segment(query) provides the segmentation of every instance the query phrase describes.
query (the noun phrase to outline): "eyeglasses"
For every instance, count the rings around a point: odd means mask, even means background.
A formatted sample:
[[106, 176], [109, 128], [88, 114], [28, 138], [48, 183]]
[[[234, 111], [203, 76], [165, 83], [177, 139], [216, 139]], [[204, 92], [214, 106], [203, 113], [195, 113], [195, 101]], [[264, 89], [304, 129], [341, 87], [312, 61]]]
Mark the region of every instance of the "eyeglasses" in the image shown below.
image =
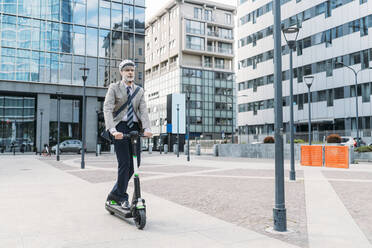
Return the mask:
[[127, 72], [134, 72], [136, 70], [132, 69], [125, 69], [122, 71]]

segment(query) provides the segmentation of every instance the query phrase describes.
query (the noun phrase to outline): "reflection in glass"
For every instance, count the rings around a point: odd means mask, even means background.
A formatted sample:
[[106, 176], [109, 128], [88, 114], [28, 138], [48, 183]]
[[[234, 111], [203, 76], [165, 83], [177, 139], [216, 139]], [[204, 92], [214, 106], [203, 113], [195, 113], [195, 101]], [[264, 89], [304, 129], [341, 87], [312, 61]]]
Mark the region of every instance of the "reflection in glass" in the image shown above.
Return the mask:
[[16, 14], [17, 10], [17, 0], [7, 0], [3, 2], [3, 9], [4, 13], [15, 14]]
[[124, 25], [124, 29], [125, 31], [129, 31], [129, 30], [133, 31], [133, 6], [125, 5], [124, 5], [123, 13]]
[[31, 20], [32, 31], [31, 32], [31, 46], [33, 50], [39, 50], [40, 48], [40, 21], [38, 20]]
[[80, 71], [80, 68], [85, 67], [85, 58], [82, 56], [74, 56], [74, 60], [72, 68], [73, 68], [73, 81], [72, 83], [76, 85], [83, 85], [83, 82], [82, 77], [83, 73], [81, 69]]
[[[121, 30], [116, 30], [114, 29], [112, 32], [111, 53], [112, 51], [111, 57], [114, 58], [122, 58], [122, 38], [123, 32], [122, 34]], [[114, 28], [117, 28], [121, 29], [121, 25], [116, 24]]]
[[72, 68], [72, 56], [70, 55], [63, 55], [63, 53], [60, 57], [59, 69], [60, 73], [60, 83], [65, 84], [71, 84]]
[[87, 55], [89, 56], [93, 56], [97, 57], [97, 53], [98, 34], [98, 30], [94, 28], [87, 28]]
[[62, 14], [62, 20], [63, 22], [67, 22], [71, 23], [72, 21], [72, 9], [71, 5], [70, 0], [62, 0], [62, 8], [61, 6]]
[[99, 56], [102, 57], [108, 57], [109, 55], [109, 45], [110, 43], [109, 30], [100, 30], [99, 33]]
[[85, 28], [81, 26], [73, 26], [73, 50], [75, 54], [81, 55], [85, 55]]
[[17, 46], [18, 48], [22, 48], [29, 49], [31, 46], [31, 36], [32, 28], [30, 24], [32, 19], [19, 17], [18, 20], [18, 33]]
[[31, 52], [26, 50], [17, 50], [16, 65], [15, 67], [16, 71], [16, 80], [24, 81], [28, 81], [30, 79], [30, 75], [29, 71]]
[[2, 15], [2, 33], [1, 38], [2, 40], [1, 45], [4, 46], [12, 47], [16, 47], [16, 17], [12, 16], [4, 15]]
[[135, 10], [135, 26], [136, 32], [143, 33], [144, 33], [145, 25], [145, 9], [140, 7], [136, 7]]
[[[101, 57], [98, 61], [98, 86], [108, 86], [108, 78], [109, 68], [108, 70], [109, 60], [107, 59], [101, 59]], [[106, 74], [107, 71], [107, 76]]]
[[0, 79], [4, 79], [13, 80], [15, 79], [15, 72], [14, 74], [15, 66], [15, 49], [11, 48], [4, 48], [4, 46], [1, 50], [0, 77]]
[[86, 85], [93, 86], [97, 86], [97, 62], [98, 64], [97, 58], [95, 58], [87, 57], [87, 63], [86, 67], [90, 69], [89, 72], [89, 76], [88, 74]]
[[59, 79], [58, 81], [59, 64], [59, 55], [54, 53], [52, 53], [51, 56], [51, 82], [54, 83], [58, 83]]
[[30, 152], [34, 150], [35, 138], [35, 102], [36, 104], [35, 98], [28, 97], [8, 96], [0, 95], [0, 150], [3, 152], [11, 152], [11, 147], [13, 143], [17, 152]]
[[116, 25], [120, 25], [122, 22], [122, 6], [124, 5], [116, 3], [112, 3], [111, 14], [111, 26], [113, 29]]
[[100, 24], [99, 22], [100, 27], [106, 28], [110, 28], [110, 2], [102, 0], [100, 2], [100, 7], [99, 14], [100, 12], [99, 19]]
[[[61, 106], [60, 125], [60, 137], [65, 137], [64, 139], [70, 140], [74, 139], [81, 140], [79, 120], [80, 113], [79, 109], [81, 104], [79, 100], [61, 99], [60, 106]], [[57, 120], [57, 105], [58, 99], [50, 99], [50, 105], [51, 113], [50, 111], [49, 145], [51, 146], [55, 145], [57, 142], [58, 128], [57, 130], [58, 125]]]
[[68, 24], [62, 24], [61, 37], [61, 46], [62, 52], [68, 53], [72, 53], [72, 25]]
[[72, 0], [72, 6], [73, 18], [73, 22], [74, 24], [78, 24], [85, 25], [85, 0]]
[[31, 75], [30, 74], [31, 80], [31, 81], [36, 82], [40, 81], [39, 80], [39, 64], [40, 56], [39, 52], [33, 51], [31, 57], [30, 65], [30, 69]]
[[97, 26], [98, 24], [98, 7], [97, 9], [98, 4], [98, 0], [88, 0], [87, 3], [87, 25], [93, 26]]

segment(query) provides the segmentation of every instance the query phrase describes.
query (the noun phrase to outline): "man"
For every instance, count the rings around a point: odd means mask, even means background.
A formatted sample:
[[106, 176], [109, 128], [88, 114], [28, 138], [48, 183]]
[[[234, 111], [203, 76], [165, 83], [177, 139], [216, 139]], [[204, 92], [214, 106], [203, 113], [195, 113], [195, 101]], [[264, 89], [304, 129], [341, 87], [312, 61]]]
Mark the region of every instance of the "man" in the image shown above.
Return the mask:
[[[106, 128], [111, 133], [114, 138], [114, 143], [118, 164], [118, 172], [117, 181], [107, 198], [108, 201], [114, 201], [121, 205], [124, 210], [129, 210], [130, 206], [127, 191], [128, 182], [133, 174], [133, 168], [132, 147], [129, 139], [123, 139], [123, 134], [132, 131], [141, 131], [138, 122], [141, 121], [144, 132], [144, 136], [151, 137], [150, 123], [144, 95], [144, 91], [141, 87], [136, 95], [118, 115], [114, 118], [114, 113], [121, 107], [136, 90], [138, 86], [134, 84], [135, 66], [133, 61], [129, 60], [123, 60], [119, 65], [119, 70], [123, 80], [110, 84], [109, 88], [106, 95], [104, 105], [104, 116]], [[137, 156], [138, 166], [140, 163], [140, 145], [138, 145], [137, 150], [138, 158]]]

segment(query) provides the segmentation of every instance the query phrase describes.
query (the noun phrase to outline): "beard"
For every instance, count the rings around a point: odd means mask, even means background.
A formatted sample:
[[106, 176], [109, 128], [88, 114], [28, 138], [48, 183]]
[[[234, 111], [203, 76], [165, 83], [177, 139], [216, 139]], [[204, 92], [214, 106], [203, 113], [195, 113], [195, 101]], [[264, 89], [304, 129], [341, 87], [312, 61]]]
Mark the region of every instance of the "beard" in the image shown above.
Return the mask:
[[134, 80], [134, 76], [124, 76], [124, 81], [127, 82], [133, 82]]

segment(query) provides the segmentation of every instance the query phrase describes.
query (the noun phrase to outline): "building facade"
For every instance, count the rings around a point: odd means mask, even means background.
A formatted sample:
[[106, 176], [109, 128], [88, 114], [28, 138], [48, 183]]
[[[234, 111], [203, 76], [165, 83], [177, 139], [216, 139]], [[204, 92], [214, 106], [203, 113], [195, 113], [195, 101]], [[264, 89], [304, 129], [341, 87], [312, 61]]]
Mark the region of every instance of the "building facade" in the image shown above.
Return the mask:
[[[298, 25], [300, 29], [293, 57], [294, 79], [293, 83], [294, 95], [294, 121], [297, 137], [306, 139], [306, 135], [300, 135], [308, 132], [308, 89], [304, 81], [305, 76], [314, 76], [310, 98], [313, 139], [321, 141], [330, 133], [335, 132], [345, 135], [356, 137], [356, 115], [355, 94], [358, 94], [359, 120], [359, 129], [364, 131], [360, 133], [365, 139], [370, 140], [372, 119], [372, 107], [371, 103], [372, 85], [371, 81], [372, 71], [368, 69], [372, 59], [372, 37], [370, 29], [372, 25], [372, 2], [365, 0], [329, 1], [311, 1], [288, 0], [282, 1], [282, 23], [283, 27]], [[262, 141], [263, 137], [273, 133], [274, 125], [274, 111], [273, 18], [272, 12], [273, 2], [269, 0], [262, 1], [240, 0], [238, 11], [238, 68], [237, 77], [238, 99], [238, 126], [243, 142], [257, 140]], [[290, 104], [289, 97], [289, 49], [282, 34], [283, 119], [285, 132], [289, 133]], [[358, 71], [358, 88], [355, 89], [354, 73], [338, 61]]]
[[57, 135], [57, 95], [61, 96], [61, 112], [60, 116], [61, 124], [61, 139], [81, 139], [82, 121], [82, 98], [83, 92], [82, 67], [90, 68], [86, 83], [87, 107], [87, 151], [94, 151], [96, 146], [98, 129], [98, 121], [103, 127], [103, 119], [100, 114], [108, 85], [120, 79], [118, 65], [124, 58], [136, 59], [138, 84], [143, 85], [144, 57], [145, 1], [141, 0], [56, 0], [12, 1], [0, 0], [0, 129], [0, 144], [3, 149], [8, 152], [12, 143], [26, 151], [39, 151], [43, 144], [55, 145]]
[[145, 81], [146, 96], [149, 110], [152, 129], [155, 136], [166, 132], [167, 96], [173, 93], [182, 93], [191, 92], [190, 109], [190, 138], [202, 136], [209, 139], [221, 138], [221, 132], [231, 133], [236, 119], [234, 71], [234, 25], [235, 7], [208, 1], [182, 0], [168, 2], [163, 11], [156, 14], [146, 25], [146, 37], [145, 44], [146, 48]]

